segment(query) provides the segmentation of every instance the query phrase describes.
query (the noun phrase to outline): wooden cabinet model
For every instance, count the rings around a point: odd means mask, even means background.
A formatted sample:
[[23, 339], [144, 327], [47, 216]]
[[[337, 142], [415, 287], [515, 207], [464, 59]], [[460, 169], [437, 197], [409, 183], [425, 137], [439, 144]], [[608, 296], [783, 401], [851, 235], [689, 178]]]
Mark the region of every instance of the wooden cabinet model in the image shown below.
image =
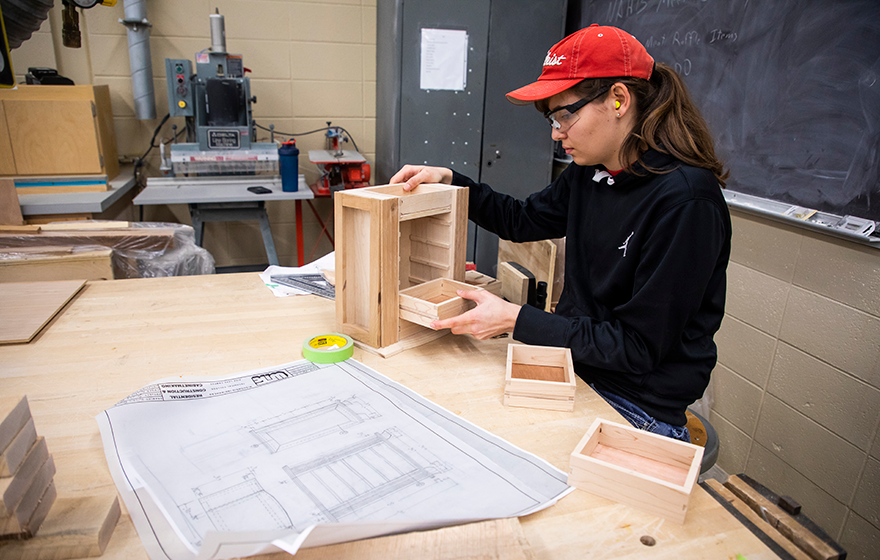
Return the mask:
[[0, 176], [107, 174], [108, 181], [119, 173], [115, 133], [111, 108], [109, 87], [105, 85], [62, 86], [20, 85], [16, 89], [0, 90]]
[[414, 299], [400, 300], [400, 291], [441, 278], [462, 282], [465, 278], [468, 188], [437, 184], [423, 184], [410, 191], [404, 191], [401, 184], [340, 191], [334, 194], [336, 245], [336, 328], [371, 349], [398, 347], [408, 339], [420, 338], [421, 331], [433, 332], [407, 318], [406, 302]]

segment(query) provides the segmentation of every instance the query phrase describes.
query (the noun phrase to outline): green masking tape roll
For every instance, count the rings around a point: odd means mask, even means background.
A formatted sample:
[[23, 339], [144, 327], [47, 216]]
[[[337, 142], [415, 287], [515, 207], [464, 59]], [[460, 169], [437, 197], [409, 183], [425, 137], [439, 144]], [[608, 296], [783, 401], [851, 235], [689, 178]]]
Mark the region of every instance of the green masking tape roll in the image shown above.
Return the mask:
[[304, 358], [314, 363], [319, 363], [323, 364], [340, 362], [348, 359], [353, 356], [353, 339], [343, 334], [330, 333], [320, 335], [307, 339], [303, 343], [303, 354]]

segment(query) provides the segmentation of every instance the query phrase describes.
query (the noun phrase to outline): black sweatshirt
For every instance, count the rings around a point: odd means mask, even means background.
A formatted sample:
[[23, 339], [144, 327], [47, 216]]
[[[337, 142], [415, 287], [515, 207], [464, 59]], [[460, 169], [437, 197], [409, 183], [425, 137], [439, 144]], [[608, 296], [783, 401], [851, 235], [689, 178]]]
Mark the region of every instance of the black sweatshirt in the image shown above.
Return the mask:
[[718, 356], [713, 338], [723, 319], [731, 233], [729, 212], [717, 180], [709, 170], [688, 166], [669, 156], [651, 150], [642, 158], [648, 168], [672, 170], [667, 173], [649, 173], [637, 165], [635, 175], [624, 171], [612, 178], [602, 167], [586, 167], [572, 164], [548, 187], [521, 202], [455, 172], [452, 184], [469, 187], [469, 218], [478, 225], [516, 243], [566, 237], [564, 288], [554, 314], [524, 305], [518, 316], [513, 336], [522, 343], [571, 348], [576, 373], [587, 382], [629, 400], [660, 421], [679, 426], [686, 424], [685, 408], [703, 395]]

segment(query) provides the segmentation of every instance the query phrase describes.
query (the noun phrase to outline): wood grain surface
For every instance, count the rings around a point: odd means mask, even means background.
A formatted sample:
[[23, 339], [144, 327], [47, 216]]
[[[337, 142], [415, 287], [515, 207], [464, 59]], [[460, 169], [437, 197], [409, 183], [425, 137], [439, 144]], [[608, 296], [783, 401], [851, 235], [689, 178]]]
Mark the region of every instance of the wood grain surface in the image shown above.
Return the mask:
[[[59, 499], [100, 495], [116, 491], [106, 461], [95, 416], [145, 385], [162, 378], [188, 375], [223, 376], [301, 359], [302, 341], [317, 334], [336, 331], [334, 303], [314, 295], [275, 298], [256, 273], [118, 280], [91, 283], [38, 339], [28, 345], [0, 346], [0, 385], [4, 394], [26, 394], [40, 435], [45, 437], [58, 469], [55, 478]], [[449, 335], [386, 359], [356, 347], [353, 358], [399, 382], [458, 415], [535, 454], [567, 473], [570, 454], [597, 416], [621, 423], [623, 419], [578, 378], [573, 412], [504, 407], [503, 401], [508, 339], [479, 341], [467, 336]], [[685, 523], [680, 524], [577, 489], [547, 510], [519, 518], [529, 557], [539, 559], [729, 559], [741, 554], [750, 560], [768, 560], [777, 556], [700, 487], [694, 489]], [[104, 553], [104, 559], [146, 560], [147, 556], [125, 509]], [[412, 558], [403, 551], [388, 549], [385, 558]], [[640, 543], [641, 536], [651, 536], [657, 544], [649, 547]], [[288, 554], [275, 554], [273, 558], [289, 558]], [[477, 546], [462, 540], [466, 549]]]

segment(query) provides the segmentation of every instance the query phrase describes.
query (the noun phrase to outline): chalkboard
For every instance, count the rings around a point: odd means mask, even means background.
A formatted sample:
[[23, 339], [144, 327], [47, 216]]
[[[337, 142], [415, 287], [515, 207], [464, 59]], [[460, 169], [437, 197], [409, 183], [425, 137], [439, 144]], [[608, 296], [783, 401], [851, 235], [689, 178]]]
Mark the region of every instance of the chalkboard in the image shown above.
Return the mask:
[[880, 220], [880, 0], [571, 0], [567, 27], [570, 32], [594, 23], [621, 27], [634, 35], [657, 61], [673, 66], [683, 78], [711, 128], [719, 155], [731, 171], [728, 189], [836, 214]]

